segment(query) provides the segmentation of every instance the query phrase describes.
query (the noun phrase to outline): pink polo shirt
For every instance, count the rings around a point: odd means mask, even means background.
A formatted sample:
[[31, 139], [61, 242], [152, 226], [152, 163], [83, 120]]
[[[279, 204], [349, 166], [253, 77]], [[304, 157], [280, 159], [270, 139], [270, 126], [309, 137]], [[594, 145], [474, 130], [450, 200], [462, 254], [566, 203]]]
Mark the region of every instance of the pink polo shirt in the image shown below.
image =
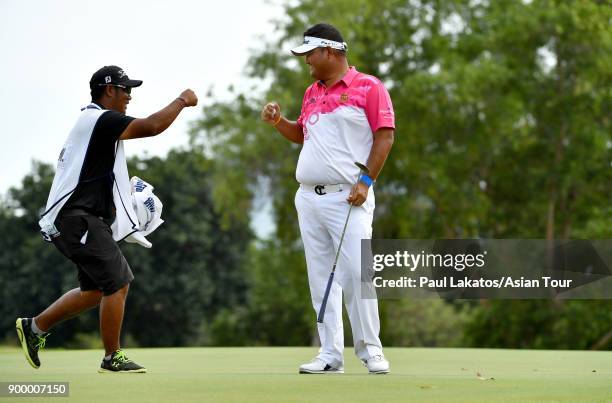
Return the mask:
[[379, 128], [395, 128], [393, 107], [389, 94], [380, 80], [372, 76], [358, 72], [353, 66], [349, 70], [339, 82], [328, 88], [320, 81], [313, 83], [305, 92], [300, 116], [297, 122], [304, 134], [304, 142], [299, 158], [296, 171], [296, 178], [298, 182], [306, 185], [352, 183], [356, 180], [359, 170], [353, 162], [366, 163], [373, 143], [373, 135]]

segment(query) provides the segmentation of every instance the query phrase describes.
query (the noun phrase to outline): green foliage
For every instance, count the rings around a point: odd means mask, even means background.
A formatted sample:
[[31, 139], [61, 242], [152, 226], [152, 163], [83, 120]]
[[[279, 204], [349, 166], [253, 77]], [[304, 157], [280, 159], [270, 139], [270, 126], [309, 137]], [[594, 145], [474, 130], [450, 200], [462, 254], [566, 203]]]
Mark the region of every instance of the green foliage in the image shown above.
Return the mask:
[[[475, 309], [473, 318], [465, 330], [466, 343], [470, 346], [552, 349], [591, 349], [609, 331], [612, 321], [612, 303], [608, 301], [547, 301], [534, 300], [530, 301], [484, 301]], [[612, 349], [612, 340], [599, 347], [603, 349]]]
[[[134, 245], [122, 246], [136, 276], [128, 299], [125, 328], [127, 337], [144, 346], [202, 344], [233, 345], [310, 345], [315, 328], [294, 204], [297, 185], [293, 174], [301, 147], [287, 142], [259, 119], [260, 108], [269, 100], [278, 101], [286, 118], [295, 119], [299, 114], [303, 92], [311, 82], [305, 63], [285, 51], [300, 40], [305, 28], [322, 20], [338, 26], [349, 45], [349, 62], [361, 71], [380, 77], [389, 89], [396, 112], [395, 144], [376, 186], [377, 206], [373, 229], [375, 238], [610, 238], [612, 234], [612, 188], [610, 111], [612, 107], [612, 7], [605, 1], [559, 0], [508, 1], [440, 0], [305, 0], [285, 5], [286, 17], [276, 23], [276, 36], [253, 54], [245, 70], [255, 87], [227, 102], [214, 102], [203, 109], [202, 118], [192, 126], [190, 151], [173, 151], [166, 157], [131, 160], [131, 172], [152, 183], [164, 205], [165, 224], [149, 238], [155, 246], [150, 251]], [[387, 345], [459, 345], [462, 334], [469, 345], [504, 347], [589, 348], [611, 330], [610, 304], [606, 301], [490, 301], [470, 307], [439, 301], [381, 301], [382, 337]], [[52, 167], [37, 163], [29, 176], [0, 203], [0, 232], [11, 235], [0, 237], [0, 336], [11, 334], [15, 316], [34, 314], [75, 284], [75, 269], [54, 248], [41, 242], [37, 229], [38, 211], [45, 203], [52, 178]], [[255, 209], [253, 200], [263, 196], [272, 202], [275, 230], [272, 239], [253, 244], [248, 225]], [[57, 327], [52, 343], [88, 343], [80, 334], [96, 328], [96, 314], [90, 313]]]
[[[0, 327], [3, 337], [14, 339], [15, 335], [14, 331], [15, 321], [18, 316], [34, 316], [65, 292], [75, 287], [76, 281], [76, 268], [62, 256], [56, 248], [44, 242], [39, 232], [38, 217], [45, 205], [53, 177], [53, 168], [46, 164], [35, 163], [30, 174], [23, 179], [21, 188], [11, 188], [7, 200], [0, 205], [0, 230], [4, 236], [0, 237], [0, 315]], [[97, 329], [96, 318], [90, 314], [85, 314], [54, 329], [54, 339], [60, 344], [71, 339], [80, 328]]]
[[[245, 258], [247, 246], [252, 236], [249, 228], [239, 223], [230, 223], [222, 227], [220, 217], [216, 214], [210, 194], [214, 191], [215, 185], [208, 174], [209, 162], [197, 151], [171, 151], [165, 159], [155, 158], [131, 161], [130, 173], [141, 177], [155, 186], [155, 193], [164, 204], [163, 215], [166, 223], [147, 238], [155, 245], [149, 251], [137, 245], [125, 245], [123, 250], [134, 271], [136, 280], [131, 287], [126, 313], [125, 330], [144, 346], [160, 346], [193, 344], [197, 341], [206, 345], [207, 323], [211, 322], [220, 309], [233, 307], [244, 303], [246, 289], [245, 274]], [[156, 324], [154, 331], [143, 323]]]
[[[165, 159], [156, 157], [130, 160], [130, 174], [139, 176], [155, 186], [155, 194], [164, 202], [163, 217], [167, 222], [147, 238], [155, 245], [149, 250], [137, 245], [123, 243], [121, 247], [135, 275], [127, 302], [124, 326], [124, 339], [130, 339], [142, 346], [160, 346], [208, 343], [209, 324], [222, 308], [230, 309], [244, 303], [246, 296], [245, 255], [252, 236], [250, 229], [239, 223], [232, 223], [222, 226], [220, 216], [216, 214], [210, 195], [215, 186], [208, 173], [209, 163], [199, 150], [193, 151], [171, 151]], [[22, 315], [35, 315], [68, 290], [77, 287], [76, 268], [51, 245], [45, 244], [39, 234], [37, 224], [40, 207], [45, 205], [53, 176], [52, 168], [43, 164], [37, 164], [33, 173], [25, 178], [21, 188], [11, 190], [10, 203], [5, 203], [0, 209], [0, 228], [12, 236], [1, 237], [0, 268], [0, 282], [3, 286], [0, 307], [1, 330], [13, 334], [15, 317]], [[52, 345], [91, 346], [90, 335], [81, 335], [98, 330], [96, 310], [53, 328]]]
[[315, 315], [311, 305], [303, 252], [300, 247], [287, 248], [276, 241], [265, 241], [251, 248], [249, 255], [251, 281], [246, 308], [232, 312], [227, 310], [217, 318], [213, 326], [214, 344], [227, 345], [307, 345], [311, 343], [315, 330]]
[[[258, 119], [261, 108], [269, 99], [280, 103], [284, 115], [292, 120], [298, 117], [304, 90], [311, 82], [304, 62], [284, 50], [301, 40], [302, 33], [309, 25], [324, 21], [339, 27], [349, 45], [349, 62], [361, 71], [379, 76], [387, 85], [394, 103], [397, 124], [395, 144], [376, 187], [377, 204], [373, 236], [380, 238], [435, 238], [474, 237], [505, 238], [609, 238], [612, 233], [612, 171], [609, 166], [612, 143], [610, 136], [612, 32], [609, 27], [612, 11], [608, 2], [543, 0], [525, 1], [346, 0], [324, 1], [306, 0], [286, 6], [286, 17], [277, 22], [277, 37], [253, 55], [245, 71], [259, 86], [229, 102], [218, 102], [206, 109], [192, 131], [192, 143], [207, 145], [214, 161], [213, 175], [224, 183], [214, 195], [222, 216], [247, 220], [255, 192], [263, 192], [273, 201], [277, 248], [291, 250], [299, 239], [293, 202], [296, 183], [293, 175], [300, 147], [286, 141]], [[457, 341], [416, 335], [420, 319], [407, 317], [397, 330], [391, 324], [411, 308], [411, 302], [387, 301], [383, 310], [383, 338], [389, 332], [389, 342], [434, 344]], [[494, 304], [534, 317], [550, 316], [550, 326], [562, 327], [565, 316], [552, 313], [550, 305], [501, 301]], [[425, 317], [452, 317], [457, 320], [436, 322], [448, 333], [460, 329], [470, 316], [453, 316], [447, 305], [427, 306]], [[521, 328], [511, 329], [504, 321], [491, 332], [505, 336]], [[271, 263], [267, 276], [281, 278], [283, 267]], [[573, 344], [558, 340], [563, 346], [583, 346], [595, 336]], [[491, 341], [492, 345], [521, 345], [510, 338], [507, 343]], [[295, 323], [287, 321], [278, 328], [290, 329]], [[486, 326], [478, 315], [471, 324]], [[570, 309], [577, 309], [587, 302], [573, 302]], [[305, 273], [304, 262], [296, 261], [300, 272]], [[231, 323], [244, 323], [240, 321], [224, 321], [227, 332]], [[268, 294], [270, 307], [276, 294]], [[241, 205], [246, 209], [226, 208]]]
[[380, 301], [382, 322], [381, 337], [383, 345], [393, 346], [428, 347], [451, 347], [462, 346], [464, 342], [463, 330], [471, 317], [471, 311], [468, 304], [454, 304], [438, 299], [427, 299], [411, 300], [406, 299], [400, 300]]
[[[254, 79], [271, 78], [272, 84], [251, 95], [239, 94], [235, 100], [208, 107], [192, 133], [193, 141], [210, 145], [216, 164], [215, 173], [225, 179], [227, 189], [240, 188], [234, 195], [220, 187], [215, 197], [243, 206], [257, 188], [249, 185], [265, 178], [271, 186], [279, 236], [289, 242], [298, 236], [286, 216], [292, 214], [293, 174], [299, 148], [283, 140], [273, 130], [259, 121], [259, 111], [266, 100], [278, 100], [286, 117], [297, 118], [304, 90], [310, 82], [304, 61], [279, 50], [297, 42], [306, 27], [320, 21], [330, 21], [342, 31], [349, 45], [349, 61], [361, 70], [381, 77], [391, 91], [397, 119], [396, 142], [377, 186], [378, 209], [374, 234], [380, 237], [536, 237], [607, 236], [609, 231], [587, 234], [583, 228], [598, 229], [599, 219], [609, 221], [612, 173], [610, 169], [610, 99], [612, 37], [609, 27], [612, 8], [604, 2], [536, 0], [531, 2], [415, 1], [305, 1], [287, 8], [287, 18], [278, 22], [279, 37], [252, 57], [246, 72]], [[224, 209], [223, 214], [247, 216], [247, 210]]]

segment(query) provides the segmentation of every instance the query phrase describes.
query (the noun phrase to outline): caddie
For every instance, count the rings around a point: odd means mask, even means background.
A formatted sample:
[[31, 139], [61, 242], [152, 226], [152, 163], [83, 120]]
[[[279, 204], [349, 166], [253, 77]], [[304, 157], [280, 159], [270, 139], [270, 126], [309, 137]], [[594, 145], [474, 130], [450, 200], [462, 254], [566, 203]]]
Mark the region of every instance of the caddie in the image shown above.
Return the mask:
[[39, 350], [44, 347], [49, 331], [54, 325], [95, 307], [100, 306], [100, 328], [105, 354], [98, 372], [123, 373], [146, 373], [145, 368], [129, 359], [120, 348], [120, 336], [129, 284], [135, 278], [117, 243], [120, 239], [128, 239], [146, 246], [151, 246], [139, 232], [138, 217], [132, 205], [131, 188], [122, 140], [154, 136], [166, 130], [184, 108], [197, 105], [197, 98], [192, 90], [186, 90], [162, 109], [146, 118], [138, 119], [125, 115], [132, 89], [141, 85], [143, 81], [130, 79], [122, 68], [115, 66], [104, 66], [93, 74], [90, 81], [91, 103], [82, 110], [61, 151], [45, 211], [40, 221], [42, 235], [55, 245], [62, 254], [76, 265], [80, 287], [67, 292], [37, 316], [30, 318], [17, 318], [16, 330], [27, 360], [33, 368], [40, 368]]

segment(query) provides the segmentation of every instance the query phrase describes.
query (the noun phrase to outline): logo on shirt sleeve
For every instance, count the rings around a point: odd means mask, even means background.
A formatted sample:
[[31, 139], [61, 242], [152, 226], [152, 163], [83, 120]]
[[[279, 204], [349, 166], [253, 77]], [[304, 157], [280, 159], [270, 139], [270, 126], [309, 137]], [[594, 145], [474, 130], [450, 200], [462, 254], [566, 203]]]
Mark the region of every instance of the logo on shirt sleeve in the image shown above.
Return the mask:
[[381, 108], [380, 113], [387, 116], [394, 116], [394, 112], [392, 108], [393, 107], [388, 107], [386, 109], [382, 109]]
[[67, 164], [69, 163], [72, 152], [73, 147], [71, 143], [66, 143], [62, 149], [59, 155], [57, 165], [57, 170], [59, 170], [64, 169]]

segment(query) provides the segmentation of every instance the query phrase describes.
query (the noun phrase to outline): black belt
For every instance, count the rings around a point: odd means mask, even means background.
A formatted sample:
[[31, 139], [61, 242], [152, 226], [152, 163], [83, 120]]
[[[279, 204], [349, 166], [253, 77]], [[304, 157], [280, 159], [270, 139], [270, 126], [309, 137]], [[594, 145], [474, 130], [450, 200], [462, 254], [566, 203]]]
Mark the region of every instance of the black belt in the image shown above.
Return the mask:
[[346, 184], [340, 184], [318, 185], [308, 185], [300, 184], [300, 187], [305, 190], [313, 192], [318, 195], [322, 196], [330, 193], [334, 193], [341, 192], [345, 189], [350, 189], [352, 185]]

